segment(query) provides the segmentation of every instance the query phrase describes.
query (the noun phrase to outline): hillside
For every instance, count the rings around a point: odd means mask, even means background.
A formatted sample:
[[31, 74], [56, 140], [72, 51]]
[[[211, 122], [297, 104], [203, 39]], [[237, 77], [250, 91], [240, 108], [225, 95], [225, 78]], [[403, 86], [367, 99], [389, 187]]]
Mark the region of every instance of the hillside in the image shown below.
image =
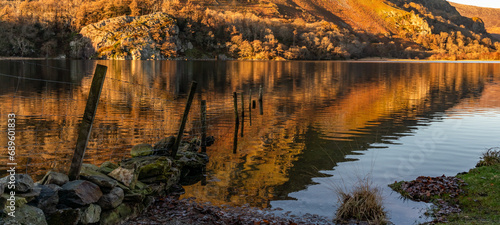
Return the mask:
[[471, 18], [476, 17], [481, 18], [484, 22], [487, 31], [498, 40], [500, 41], [500, 9], [494, 8], [489, 8], [479, 7], [454, 3], [450, 2], [451, 5], [456, 8], [459, 13], [464, 16]]
[[103, 0], [85, 1], [77, 0], [39, 1], [0, 1], [0, 27], [8, 32], [0, 33], [0, 55], [36, 56], [63, 55], [74, 58], [96, 57], [106, 59], [183, 59], [188, 58], [279, 59], [347, 59], [369, 57], [452, 59], [499, 59], [500, 44], [493, 43], [481, 19], [464, 17], [445, 0], [341, 0], [337, 1], [317, 0], [199, 0], [195, 1], [171, 0]]

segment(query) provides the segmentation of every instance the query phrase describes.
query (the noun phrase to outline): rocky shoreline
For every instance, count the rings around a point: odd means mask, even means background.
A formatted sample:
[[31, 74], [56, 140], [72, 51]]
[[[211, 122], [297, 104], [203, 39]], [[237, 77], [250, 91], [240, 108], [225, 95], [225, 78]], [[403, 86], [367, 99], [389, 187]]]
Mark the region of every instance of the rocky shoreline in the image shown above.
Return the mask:
[[117, 164], [106, 162], [99, 167], [91, 164], [82, 164], [79, 180], [70, 181], [66, 174], [50, 171], [40, 180], [36, 182], [27, 174], [13, 174], [0, 179], [0, 193], [4, 193], [0, 197], [1, 210], [0, 215], [0, 224], [7, 224], [18, 225], [22, 224], [41, 225], [100, 224], [105, 225], [120, 224], [129, 219], [137, 217], [159, 197], [182, 190], [181, 182], [187, 178], [199, 177], [209, 159], [205, 153], [199, 153], [200, 141], [196, 139], [182, 142], [175, 157], [170, 157], [172, 145], [176, 137], [169, 137], [161, 140], [153, 146], [149, 144], [141, 144], [134, 146], [131, 150], [132, 158], [122, 160]]

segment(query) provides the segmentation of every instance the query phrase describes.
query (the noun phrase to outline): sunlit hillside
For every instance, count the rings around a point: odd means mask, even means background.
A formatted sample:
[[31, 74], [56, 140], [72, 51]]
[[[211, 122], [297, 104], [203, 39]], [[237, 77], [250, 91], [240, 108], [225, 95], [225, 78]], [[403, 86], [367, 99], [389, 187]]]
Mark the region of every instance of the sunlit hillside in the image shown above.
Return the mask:
[[248, 59], [278, 60], [303, 59], [321, 60], [342, 59], [355, 59], [367, 57], [434, 59], [499, 59], [500, 44], [496, 45], [486, 31], [482, 19], [462, 17], [455, 8], [444, 0], [351, 0], [335, 1], [313, 0], [268, 0], [258, 1], [216, 0], [116, 0], [112, 1], [98, 0], [89, 1], [75, 0], [49, 1], [4, 1], [0, 2], [0, 26], [5, 32], [0, 33], [0, 56], [30, 56], [45, 57], [62, 56], [72, 58], [133, 59]]
[[454, 3], [450, 2], [450, 4], [456, 8], [460, 13], [462, 15], [470, 18], [475, 17], [481, 18], [484, 22], [487, 31], [494, 36], [498, 40], [500, 40], [500, 9], [490, 8], [479, 7]]

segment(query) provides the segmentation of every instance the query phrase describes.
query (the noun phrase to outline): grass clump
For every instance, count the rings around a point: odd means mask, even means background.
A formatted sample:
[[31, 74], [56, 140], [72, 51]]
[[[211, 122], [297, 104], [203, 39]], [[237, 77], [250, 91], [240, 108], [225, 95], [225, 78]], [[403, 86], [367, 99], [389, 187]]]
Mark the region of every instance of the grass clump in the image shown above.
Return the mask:
[[484, 153], [483, 154], [480, 159], [482, 159], [477, 163], [476, 167], [487, 166], [495, 165], [496, 164], [500, 164], [500, 148], [496, 147], [495, 148], [491, 148], [489, 149]]
[[341, 204], [336, 213], [336, 222], [341, 224], [344, 223], [348, 223], [353, 220], [358, 221], [366, 221], [370, 224], [387, 224], [386, 213], [382, 205], [382, 197], [378, 188], [373, 187], [372, 188], [368, 182], [361, 182], [351, 191], [337, 190]]

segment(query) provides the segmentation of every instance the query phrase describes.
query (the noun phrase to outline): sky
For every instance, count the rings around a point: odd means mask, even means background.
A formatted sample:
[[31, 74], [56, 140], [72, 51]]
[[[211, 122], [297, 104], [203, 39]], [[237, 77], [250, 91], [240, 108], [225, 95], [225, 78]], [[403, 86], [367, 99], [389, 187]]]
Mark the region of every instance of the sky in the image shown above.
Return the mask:
[[448, 0], [449, 2], [453, 2], [461, 4], [478, 6], [481, 7], [500, 8], [500, 0]]

